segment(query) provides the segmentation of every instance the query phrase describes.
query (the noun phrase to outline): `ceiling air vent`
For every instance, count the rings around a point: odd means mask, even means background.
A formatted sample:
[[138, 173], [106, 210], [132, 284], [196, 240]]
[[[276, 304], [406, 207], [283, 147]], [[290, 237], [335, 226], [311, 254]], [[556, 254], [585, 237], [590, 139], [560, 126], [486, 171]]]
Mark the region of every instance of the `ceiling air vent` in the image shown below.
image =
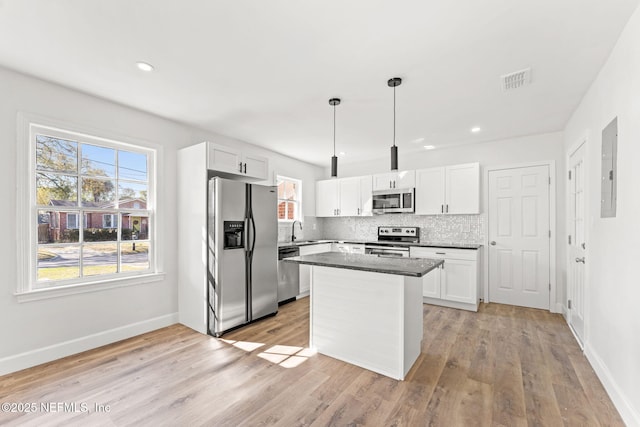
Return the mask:
[[522, 87], [530, 83], [531, 70], [532, 69], [529, 68], [521, 70], [501, 76], [501, 81], [502, 91], [505, 92], [517, 89]]

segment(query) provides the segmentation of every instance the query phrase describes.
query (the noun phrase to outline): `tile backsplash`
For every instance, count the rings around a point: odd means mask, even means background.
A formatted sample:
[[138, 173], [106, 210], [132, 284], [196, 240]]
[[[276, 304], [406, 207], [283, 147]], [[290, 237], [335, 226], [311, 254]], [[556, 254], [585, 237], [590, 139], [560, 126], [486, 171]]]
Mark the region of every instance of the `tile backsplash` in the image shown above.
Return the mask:
[[316, 227], [322, 230], [322, 238], [331, 239], [376, 240], [378, 226], [413, 226], [420, 227], [420, 241], [425, 242], [438, 242], [443, 243], [447, 242], [462, 243], [483, 243], [485, 236], [485, 215], [442, 215], [428, 216], [408, 214], [389, 214], [366, 217], [316, 218], [322, 225]]
[[[310, 216], [304, 217], [302, 231], [299, 225], [295, 223], [295, 232], [296, 240], [313, 240], [322, 239], [366, 241], [377, 240], [377, 231], [379, 226], [413, 226], [420, 227], [420, 238], [421, 242], [460, 243], [484, 243], [486, 227], [484, 214], [476, 215], [442, 215], [428, 216], [408, 214], [387, 214], [368, 217], [355, 217], [321, 218]], [[278, 224], [278, 242], [291, 241], [292, 222]]]
[[[296, 240], [316, 240], [324, 238], [321, 218], [317, 218], [312, 216], [304, 217], [301, 230], [298, 223], [295, 224], [295, 231]], [[291, 222], [278, 222], [278, 241], [281, 242], [291, 241], [292, 228], [293, 226]]]

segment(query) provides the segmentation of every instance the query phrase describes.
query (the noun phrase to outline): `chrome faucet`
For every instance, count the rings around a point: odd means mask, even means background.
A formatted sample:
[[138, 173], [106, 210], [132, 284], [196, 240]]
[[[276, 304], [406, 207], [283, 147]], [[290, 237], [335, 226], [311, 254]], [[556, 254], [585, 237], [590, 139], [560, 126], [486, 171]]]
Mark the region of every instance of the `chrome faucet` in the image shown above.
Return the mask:
[[301, 231], [303, 229], [302, 224], [300, 221], [296, 220], [294, 220], [292, 224], [292, 229], [291, 240], [293, 243], [296, 239], [295, 232], [295, 225], [296, 221], [299, 225]]

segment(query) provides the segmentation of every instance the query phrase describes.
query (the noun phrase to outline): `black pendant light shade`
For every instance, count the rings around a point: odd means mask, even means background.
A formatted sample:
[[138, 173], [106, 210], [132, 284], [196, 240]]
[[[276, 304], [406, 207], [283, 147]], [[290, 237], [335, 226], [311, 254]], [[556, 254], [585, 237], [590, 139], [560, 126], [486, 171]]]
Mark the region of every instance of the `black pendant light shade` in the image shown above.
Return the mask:
[[338, 159], [335, 153], [335, 148], [336, 122], [335, 107], [340, 104], [341, 100], [338, 98], [333, 98], [329, 100], [329, 104], [333, 107], [334, 118], [333, 135], [333, 155], [331, 159], [331, 177], [337, 177]]
[[390, 154], [391, 162], [391, 170], [398, 170], [398, 151], [397, 146], [393, 145], [390, 149], [391, 150]]
[[388, 80], [387, 85], [393, 88], [394, 92], [393, 113], [393, 144], [391, 148], [391, 170], [398, 170], [398, 152], [397, 147], [395, 143], [396, 137], [396, 117], [395, 119], [396, 111], [396, 105], [395, 88], [402, 83], [402, 79], [397, 77]]
[[337, 177], [337, 172], [338, 160], [337, 156], [333, 155], [331, 159], [331, 177]]

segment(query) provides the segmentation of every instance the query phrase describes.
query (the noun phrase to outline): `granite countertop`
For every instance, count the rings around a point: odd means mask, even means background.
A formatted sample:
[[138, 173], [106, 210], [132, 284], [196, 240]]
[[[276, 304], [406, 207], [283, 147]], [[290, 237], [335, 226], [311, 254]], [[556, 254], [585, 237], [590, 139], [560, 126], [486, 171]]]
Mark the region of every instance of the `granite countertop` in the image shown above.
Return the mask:
[[368, 255], [344, 253], [340, 252], [325, 252], [323, 253], [287, 258], [282, 261], [304, 264], [358, 270], [381, 273], [417, 277], [423, 276], [445, 262], [442, 260], [423, 258], [413, 258], [385, 257], [374, 255]]
[[278, 247], [285, 247], [302, 246], [329, 243], [331, 243], [366, 244], [404, 246], [435, 247], [457, 249], [467, 249], [476, 250], [482, 247], [482, 244], [474, 243], [439, 242], [428, 242], [428, 241], [416, 243], [396, 242], [363, 241], [355, 240], [336, 240], [326, 239], [324, 240], [313, 240], [293, 242], [278, 242]]

